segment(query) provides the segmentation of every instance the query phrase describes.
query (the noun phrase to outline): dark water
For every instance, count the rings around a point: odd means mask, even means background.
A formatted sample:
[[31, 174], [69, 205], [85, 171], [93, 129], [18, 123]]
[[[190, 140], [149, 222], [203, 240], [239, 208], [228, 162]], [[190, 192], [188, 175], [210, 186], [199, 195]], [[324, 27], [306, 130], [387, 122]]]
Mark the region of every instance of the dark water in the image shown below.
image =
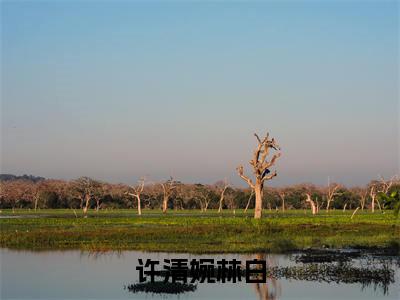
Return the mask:
[[[343, 276], [335, 271], [337, 266], [341, 266], [344, 262], [321, 262], [325, 265], [320, 271], [310, 274], [310, 278], [304, 278], [308, 274], [303, 268], [313, 270], [308, 259], [302, 261], [301, 256], [267, 255], [205, 255], [162, 253], [149, 253], [134, 251], [126, 251], [119, 253], [92, 253], [76, 251], [60, 251], [38, 252], [14, 251], [1, 249], [1, 299], [231, 299], [386, 299], [400, 299], [400, 270], [398, 258], [367, 257], [361, 258], [357, 257], [349, 259], [344, 263], [346, 267]], [[179, 258], [197, 259], [201, 258], [228, 259], [235, 258], [244, 261], [261, 257], [266, 260], [269, 267], [274, 268], [276, 277], [267, 279], [267, 284], [241, 283], [209, 283], [197, 284], [195, 291], [176, 295], [165, 294], [133, 293], [124, 287], [138, 282], [139, 274], [136, 268], [139, 258], [163, 261], [164, 259]], [[368, 275], [370, 271], [373, 277], [370, 281]], [[356, 274], [361, 269], [360, 277]], [[378, 270], [375, 274], [372, 270]]]

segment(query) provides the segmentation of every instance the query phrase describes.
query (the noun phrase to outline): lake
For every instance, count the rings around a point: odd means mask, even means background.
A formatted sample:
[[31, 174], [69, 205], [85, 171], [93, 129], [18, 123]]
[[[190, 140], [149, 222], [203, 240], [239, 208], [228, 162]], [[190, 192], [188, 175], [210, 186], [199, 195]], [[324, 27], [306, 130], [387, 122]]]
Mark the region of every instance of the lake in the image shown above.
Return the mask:
[[[400, 299], [400, 265], [398, 257], [353, 256], [345, 260], [335, 257], [322, 262], [314, 257], [305, 257], [301, 254], [295, 255], [209, 255], [162, 253], [152, 253], [133, 251], [95, 253], [76, 251], [56, 251], [36, 252], [1, 249], [1, 299], [173, 299], [335, 299]], [[195, 290], [177, 295], [165, 294], [156, 294], [141, 292], [134, 293], [126, 287], [139, 281], [138, 259], [149, 259], [161, 261], [161, 269], [164, 259], [184, 258], [189, 259], [211, 258], [218, 260], [224, 258], [228, 260], [235, 259], [244, 261], [261, 257], [266, 260], [268, 267], [274, 268], [274, 278], [269, 278], [266, 283], [259, 284], [242, 282], [236, 283], [197, 283]], [[323, 267], [316, 272], [310, 265]], [[311, 271], [310, 278], [304, 278], [307, 274]], [[352, 275], [360, 273], [360, 278]]]

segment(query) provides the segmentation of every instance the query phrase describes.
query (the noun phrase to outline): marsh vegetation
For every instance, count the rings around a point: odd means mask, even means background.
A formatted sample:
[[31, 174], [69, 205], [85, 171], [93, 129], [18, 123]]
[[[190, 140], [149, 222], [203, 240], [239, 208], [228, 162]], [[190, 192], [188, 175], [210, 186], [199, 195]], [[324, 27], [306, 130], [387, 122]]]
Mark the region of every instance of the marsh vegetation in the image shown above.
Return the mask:
[[35, 212], [31, 210], [3, 210], [2, 216], [13, 216], [13, 218], [0, 218], [0, 246], [15, 249], [33, 249], [37, 250], [52, 249], [115, 250], [125, 250], [166, 251], [204, 253], [284, 252], [310, 248], [391, 248], [398, 252], [400, 236], [400, 221], [391, 212], [379, 213], [361, 212], [351, 219], [351, 212], [336, 211], [324, 212], [314, 216], [307, 210], [288, 210], [284, 212], [264, 210], [265, 218], [258, 220], [252, 219], [253, 211], [235, 210], [224, 210], [222, 214], [210, 209], [206, 213], [196, 210], [171, 212], [165, 215], [161, 210], [144, 210], [140, 217], [133, 210], [90, 211], [87, 218], [82, 218], [83, 212], [76, 213], [72, 210], [42, 210]]

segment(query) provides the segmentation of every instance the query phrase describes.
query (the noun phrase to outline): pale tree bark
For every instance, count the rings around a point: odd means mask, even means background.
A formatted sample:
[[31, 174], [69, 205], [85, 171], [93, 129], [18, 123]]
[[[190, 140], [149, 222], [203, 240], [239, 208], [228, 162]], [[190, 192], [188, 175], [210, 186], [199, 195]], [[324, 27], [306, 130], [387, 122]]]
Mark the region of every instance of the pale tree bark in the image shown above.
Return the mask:
[[229, 185], [226, 179], [225, 179], [223, 184], [220, 190], [220, 195], [219, 206], [218, 213], [221, 213], [224, 200], [225, 194], [226, 191], [229, 186]]
[[381, 180], [381, 187], [379, 191], [380, 192], [384, 192], [382, 193], [387, 194], [395, 181], [396, 181], [397, 177], [397, 174], [390, 179], [391, 180], [386, 181], [383, 176], [380, 176]]
[[[278, 280], [274, 278], [269, 278], [267, 283], [255, 283], [253, 284], [254, 288], [259, 300], [279, 300], [282, 293], [282, 290]], [[257, 254], [255, 258], [256, 259], [262, 261], [267, 261], [267, 266], [273, 267], [277, 265], [276, 261], [272, 259], [268, 259], [265, 254]], [[262, 279], [260, 275], [258, 279]], [[256, 267], [255, 269], [260, 269]]]
[[369, 192], [371, 200], [371, 208], [372, 214], [375, 210], [375, 202], [377, 194], [377, 193], [375, 185], [372, 185], [370, 189], [370, 192]]
[[328, 185], [326, 194], [327, 198], [327, 200], [326, 211], [329, 212], [331, 202], [333, 201], [335, 196], [340, 195], [337, 191], [340, 186], [337, 184], [331, 185], [328, 177]]
[[87, 214], [91, 198], [90, 193], [86, 193], [84, 198], [85, 200], [85, 206], [83, 208], [83, 213], [85, 218], [87, 218]]
[[201, 212], [206, 212], [211, 201], [212, 200], [210, 191], [211, 189], [200, 184], [196, 184], [192, 190], [191, 197], [195, 198], [199, 204], [200, 206]]
[[206, 212], [208, 208], [209, 204], [211, 200], [210, 198], [203, 198], [204, 202], [204, 212]]
[[37, 194], [36, 193], [34, 200], [35, 200], [34, 205], [34, 209], [36, 212], [38, 205], [39, 195]]
[[375, 183], [370, 186], [369, 193], [371, 200], [371, 211], [374, 212], [375, 210], [375, 201], [378, 206], [379, 210], [382, 211], [382, 208], [379, 200], [377, 196], [379, 194], [377, 193], [382, 193], [387, 194], [395, 181], [397, 177], [396, 175], [391, 178], [391, 179], [387, 181], [381, 176], [380, 177], [381, 180], [379, 184], [379, 182], [375, 181]]
[[365, 205], [368, 194], [368, 189], [360, 189], [358, 195], [359, 193], [360, 199], [360, 207], [359, 207], [363, 212]]
[[281, 152], [276, 152], [268, 162], [267, 158], [271, 148], [276, 151], [280, 150], [280, 146], [276, 143], [275, 138], [269, 139], [269, 132], [266, 136], [262, 141], [256, 133], [255, 136], [258, 142], [258, 145], [253, 154], [253, 159], [249, 162], [252, 167], [255, 178], [254, 182], [248, 177], [244, 174], [244, 170], [243, 166], [239, 166], [237, 169], [239, 176], [254, 190], [255, 198], [255, 211], [254, 218], [259, 219], [262, 215], [262, 201], [264, 182], [271, 179], [276, 176], [277, 176], [277, 172], [275, 171], [271, 173], [269, 169], [271, 167], [275, 164], [276, 160], [281, 156]]
[[211, 200], [211, 198], [210, 198], [206, 195], [200, 195], [199, 198], [200, 198], [200, 202], [201, 210], [202, 212], [206, 212], [208, 208], [209, 204]]
[[351, 218], [352, 220], [354, 216], [360, 208], [361, 207], [357, 207], [352, 214]]
[[251, 192], [247, 203], [244, 211], [246, 213], [250, 204], [250, 202], [252, 198], [254, 195], [254, 191], [255, 190], [251, 189]]
[[314, 216], [317, 212], [317, 209], [315, 203], [311, 198], [310, 194], [306, 194], [307, 197], [306, 202], [310, 203], [312, 213]]
[[168, 206], [168, 202], [171, 195], [173, 191], [176, 187], [174, 183], [173, 177], [171, 175], [170, 179], [163, 183], [161, 183], [161, 184], [163, 191], [163, 204], [162, 209], [163, 213], [166, 213]]
[[141, 178], [139, 181], [139, 183], [137, 186], [133, 187], [132, 188], [134, 192], [127, 194], [137, 199], [138, 207], [138, 215], [140, 215], [142, 214], [141, 207], [141, 193], [143, 192], [145, 183], [145, 178]]
[[74, 180], [71, 184], [71, 188], [76, 197], [80, 199], [80, 206], [83, 211], [83, 214], [86, 219], [90, 205], [90, 202], [94, 197], [98, 195], [99, 189], [101, 185], [101, 183], [88, 177], [81, 177], [76, 180]]

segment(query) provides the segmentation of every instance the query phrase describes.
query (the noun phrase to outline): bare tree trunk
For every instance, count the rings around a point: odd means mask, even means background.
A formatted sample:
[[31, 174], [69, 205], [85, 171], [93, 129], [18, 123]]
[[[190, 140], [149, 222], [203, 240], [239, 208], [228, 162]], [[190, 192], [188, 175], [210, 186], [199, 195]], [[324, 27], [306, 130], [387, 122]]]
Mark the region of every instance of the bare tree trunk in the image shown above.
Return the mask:
[[343, 212], [345, 212], [347, 205], [347, 204], [346, 202], [343, 208]]
[[381, 205], [379, 200], [380, 199], [376, 198], [376, 201], [378, 205], [379, 210], [382, 211]]
[[[168, 208], [168, 202], [171, 195], [173, 191], [176, 187], [174, 183], [174, 180], [172, 176], [170, 176], [170, 179], [163, 183], [161, 183], [162, 189], [163, 187], [163, 203], [162, 210], [165, 214]], [[174, 205], [174, 208], [177, 209], [176, 205]]]
[[255, 194], [255, 211], [254, 218], [256, 219], [260, 219], [262, 216], [262, 206], [263, 188], [263, 182], [257, 180], [254, 188]]
[[138, 202], [138, 215], [141, 215], [142, 214], [141, 207], [141, 202], [140, 195], [139, 193], [136, 197]]
[[248, 209], [251, 199], [254, 194], [254, 190], [251, 190], [251, 193], [245, 208], [244, 212], [246, 213]]
[[85, 218], [87, 218], [87, 214], [89, 206], [90, 200], [90, 196], [91, 195], [87, 194], [85, 196], [85, 205], [83, 209], [83, 213]]
[[359, 209], [361, 207], [357, 207], [354, 211], [351, 217], [352, 220], [354, 216]]
[[100, 208], [100, 199], [96, 199], [96, 212], [98, 212]]
[[311, 210], [313, 215], [315, 215], [317, 212], [316, 206], [314, 202], [311, 198], [310, 194], [306, 194], [307, 196], [306, 202], [309, 202], [311, 206]]
[[255, 196], [255, 211], [254, 218], [259, 220], [262, 216], [262, 203], [263, 185], [265, 181], [270, 180], [277, 175], [277, 171], [271, 172], [269, 168], [273, 166], [278, 158], [281, 156], [281, 152], [275, 153], [270, 160], [266, 160], [269, 154], [270, 149], [274, 149], [276, 151], [280, 150], [280, 146], [276, 143], [275, 138], [269, 139], [269, 132], [261, 141], [259, 136], [255, 133], [258, 143], [258, 145], [255, 150], [253, 155], [253, 159], [249, 163], [253, 168], [253, 172], [255, 176], [255, 183], [248, 177], [244, 173], [244, 169], [242, 165], [237, 167], [238, 175], [254, 190]]
[[375, 210], [375, 195], [371, 195], [371, 210], [373, 214]]
[[332, 187], [330, 183], [329, 176], [328, 179], [327, 196], [327, 204], [326, 209], [328, 213], [329, 211], [330, 205], [336, 195], [338, 195], [340, 194], [335, 191], [341, 186], [337, 185], [337, 184]]
[[228, 187], [229, 186], [227, 182], [225, 180], [224, 186], [221, 192], [220, 198], [219, 205], [218, 213], [221, 213], [222, 209], [223, 202], [224, 200], [224, 196], [225, 192]]
[[168, 197], [165, 196], [167, 195], [164, 195], [163, 200], [162, 212], [165, 213], [166, 213], [168, 204]]
[[144, 177], [139, 180], [139, 185], [135, 187], [132, 187], [132, 188], [134, 191], [134, 193], [126, 193], [129, 194], [131, 196], [136, 198], [138, 203], [138, 215], [140, 215], [142, 214], [141, 207], [141, 201], [140, 197], [142, 192], [143, 192], [145, 183], [145, 179]]

